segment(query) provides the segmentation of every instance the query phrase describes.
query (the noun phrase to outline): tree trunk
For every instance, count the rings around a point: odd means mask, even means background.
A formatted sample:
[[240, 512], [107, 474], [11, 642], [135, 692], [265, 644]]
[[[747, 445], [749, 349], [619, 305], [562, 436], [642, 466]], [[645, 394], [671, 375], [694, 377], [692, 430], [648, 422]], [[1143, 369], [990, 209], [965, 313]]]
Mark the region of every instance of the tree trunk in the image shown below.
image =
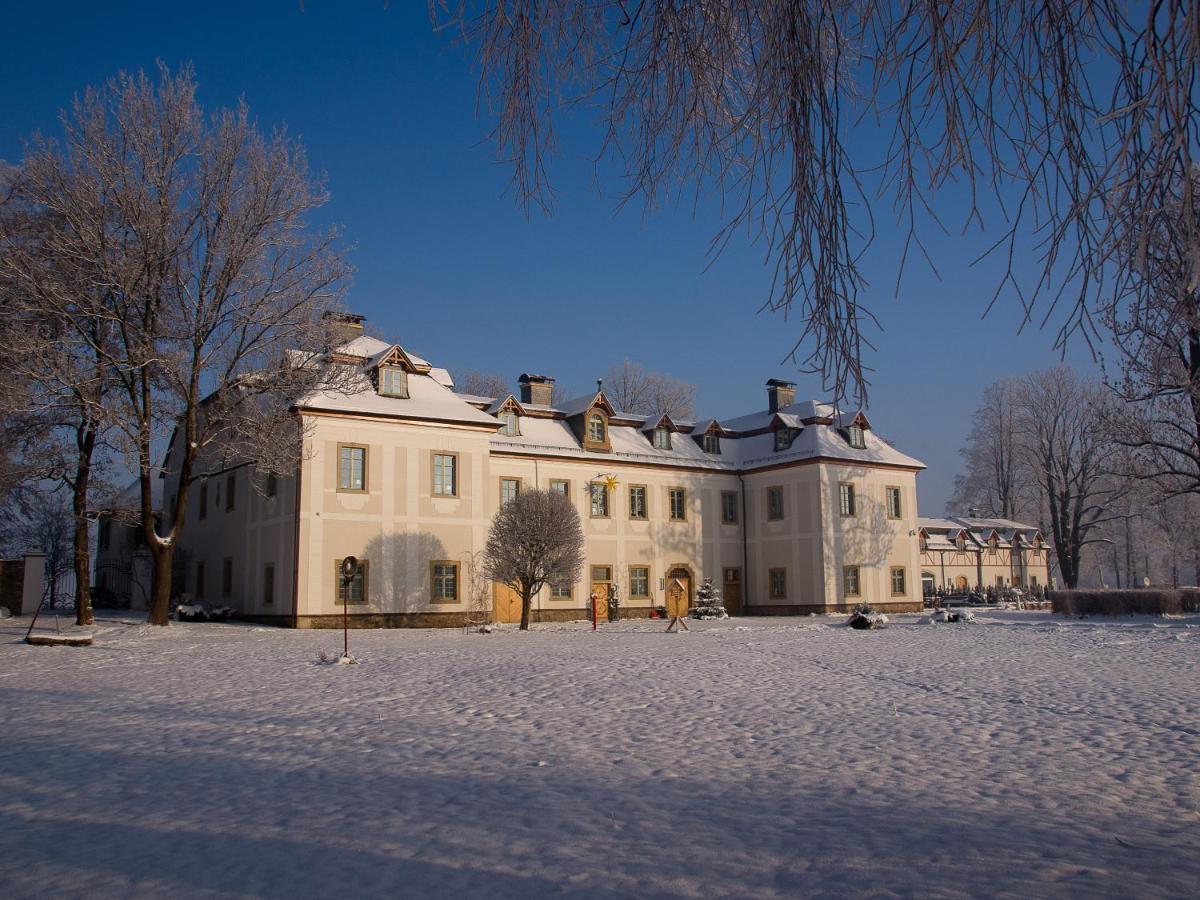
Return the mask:
[[87, 517], [87, 501], [90, 479], [91, 461], [95, 440], [95, 431], [89, 431], [78, 441], [79, 453], [73, 485], [72, 511], [74, 523], [73, 546], [73, 566], [75, 577], [75, 591], [76, 625], [91, 625], [94, 621], [90, 583], [91, 567], [89, 533]]
[[531, 608], [532, 602], [532, 593], [523, 587], [521, 591], [522, 601], [522, 611], [521, 620], [519, 628], [523, 631], [529, 630]]
[[148, 624], [165, 626], [170, 625], [171, 573], [174, 545], [169, 543], [151, 549], [153, 560], [149, 605]]

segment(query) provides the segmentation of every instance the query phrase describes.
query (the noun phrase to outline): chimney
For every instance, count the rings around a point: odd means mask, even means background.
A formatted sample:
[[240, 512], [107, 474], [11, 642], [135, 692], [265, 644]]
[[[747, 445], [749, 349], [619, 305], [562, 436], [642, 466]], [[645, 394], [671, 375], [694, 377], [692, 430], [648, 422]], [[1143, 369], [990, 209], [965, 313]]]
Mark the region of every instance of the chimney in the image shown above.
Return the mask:
[[553, 405], [553, 391], [555, 378], [545, 375], [524, 373], [519, 376], [520, 399], [522, 403], [549, 407]]
[[784, 407], [792, 405], [795, 399], [795, 383], [772, 378], [766, 384], [768, 392], [769, 406], [769, 411], [773, 413]]
[[364, 332], [363, 324], [365, 316], [347, 312], [327, 311], [322, 316], [322, 320], [328, 331], [330, 342], [334, 348], [338, 348], [362, 336]]

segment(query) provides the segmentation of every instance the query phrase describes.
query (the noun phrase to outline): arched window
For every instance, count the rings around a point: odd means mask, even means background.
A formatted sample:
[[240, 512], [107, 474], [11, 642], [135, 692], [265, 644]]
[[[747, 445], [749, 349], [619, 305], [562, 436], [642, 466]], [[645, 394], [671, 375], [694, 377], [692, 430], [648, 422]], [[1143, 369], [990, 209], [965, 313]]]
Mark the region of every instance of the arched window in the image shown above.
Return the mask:
[[600, 444], [606, 443], [606, 429], [607, 425], [604, 415], [598, 412], [594, 412], [588, 417], [587, 436], [589, 442]]

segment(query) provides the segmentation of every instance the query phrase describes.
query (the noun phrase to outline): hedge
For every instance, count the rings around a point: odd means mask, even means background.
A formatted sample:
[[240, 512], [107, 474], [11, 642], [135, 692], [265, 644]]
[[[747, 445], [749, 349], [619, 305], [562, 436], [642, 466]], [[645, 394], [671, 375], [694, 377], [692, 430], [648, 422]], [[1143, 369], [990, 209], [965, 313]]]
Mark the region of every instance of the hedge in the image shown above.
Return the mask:
[[1048, 592], [1052, 610], [1062, 615], [1129, 615], [1133, 614], [1170, 615], [1200, 612], [1200, 588], [1185, 588], [1181, 589], [1091, 590], [1058, 590]]

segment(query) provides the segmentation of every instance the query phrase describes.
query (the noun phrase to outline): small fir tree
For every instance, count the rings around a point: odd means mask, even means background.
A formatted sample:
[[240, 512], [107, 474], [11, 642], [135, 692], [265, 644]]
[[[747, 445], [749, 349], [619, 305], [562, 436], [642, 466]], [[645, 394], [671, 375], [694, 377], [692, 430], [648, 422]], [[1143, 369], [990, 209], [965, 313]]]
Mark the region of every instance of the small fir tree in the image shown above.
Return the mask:
[[714, 587], [711, 579], [706, 578], [698, 588], [694, 604], [688, 612], [691, 617], [697, 619], [715, 619], [728, 618], [721, 595], [719, 590]]

